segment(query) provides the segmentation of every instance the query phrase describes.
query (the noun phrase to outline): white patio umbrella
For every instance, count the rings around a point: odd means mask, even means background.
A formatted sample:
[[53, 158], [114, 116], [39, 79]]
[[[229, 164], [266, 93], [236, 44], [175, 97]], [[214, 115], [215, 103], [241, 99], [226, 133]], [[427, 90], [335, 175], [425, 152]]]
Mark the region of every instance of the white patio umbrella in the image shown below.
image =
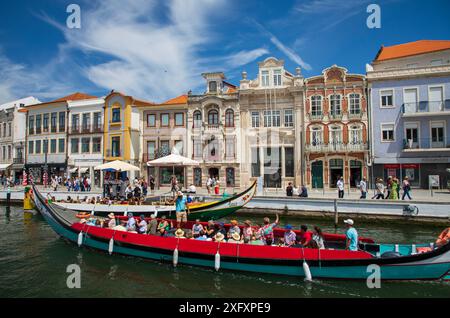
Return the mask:
[[115, 161], [110, 162], [97, 166], [94, 168], [95, 170], [110, 171], [116, 171], [120, 172], [125, 171], [140, 171], [140, 168], [125, 162], [119, 160], [115, 160]]

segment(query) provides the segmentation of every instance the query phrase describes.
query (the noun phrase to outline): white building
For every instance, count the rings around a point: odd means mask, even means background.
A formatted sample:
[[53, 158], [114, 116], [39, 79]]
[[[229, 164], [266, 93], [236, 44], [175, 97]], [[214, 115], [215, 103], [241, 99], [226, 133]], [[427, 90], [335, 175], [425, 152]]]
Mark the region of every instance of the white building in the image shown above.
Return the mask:
[[94, 167], [103, 163], [103, 155], [102, 151], [103, 147], [104, 103], [104, 98], [92, 98], [72, 101], [68, 101], [68, 110], [69, 114], [68, 123], [68, 138], [69, 142], [68, 153], [68, 170], [70, 176], [88, 176], [91, 178], [93, 185], [100, 186], [101, 182], [101, 175], [100, 171], [95, 171]]
[[20, 110], [28, 105], [41, 103], [40, 101], [34, 97], [31, 96], [0, 105], [0, 173], [2, 174], [7, 171], [7, 176], [12, 175], [17, 182], [22, 175], [24, 165], [24, 154], [25, 138], [26, 114]]

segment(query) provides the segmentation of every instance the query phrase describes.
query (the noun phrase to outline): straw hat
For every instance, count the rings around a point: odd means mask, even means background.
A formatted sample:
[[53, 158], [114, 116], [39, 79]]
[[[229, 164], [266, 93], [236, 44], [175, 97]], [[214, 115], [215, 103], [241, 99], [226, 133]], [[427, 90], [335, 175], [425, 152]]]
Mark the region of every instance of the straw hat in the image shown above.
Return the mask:
[[231, 223], [233, 225], [237, 225], [238, 223], [238, 221], [236, 220], [231, 220], [230, 224]]
[[233, 240], [238, 241], [240, 241], [240, 235], [236, 232], [234, 232], [231, 236]]
[[175, 231], [175, 236], [178, 238], [184, 237], [184, 233], [185, 234], [183, 230], [180, 228]]
[[108, 218], [112, 219], [116, 218], [115, 217], [114, 213], [109, 213], [108, 216]]
[[221, 232], [218, 232], [214, 237], [215, 241], [219, 242], [224, 240], [225, 237], [224, 236]]
[[245, 224], [249, 226], [253, 225], [251, 224], [253, 223], [249, 220], [245, 220], [247, 221], [244, 221], [244, 225]]
[[86, 223], [87, 222], [86, 219], [81, 219], [79, 223], [82, 224]]

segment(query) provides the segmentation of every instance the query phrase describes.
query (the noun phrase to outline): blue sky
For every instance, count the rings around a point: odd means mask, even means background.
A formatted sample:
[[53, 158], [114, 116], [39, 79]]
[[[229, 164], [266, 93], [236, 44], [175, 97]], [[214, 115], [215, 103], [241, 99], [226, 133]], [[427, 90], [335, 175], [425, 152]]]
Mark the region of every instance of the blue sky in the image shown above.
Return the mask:
[[[366, 63], [370, 63], [381, 45], [390, 45], [423, 39], [439, 39], [450, 40], [450, 0], [413, 1], [409, 0], [244, 0], [111, 0], [105, 1], [85, 0], [18, 0], [2, 2], [0, 13], [0, 103], [31, 95], [45, 101], [79, 91], [101, 96], [113, 89], [147, 100], [160, 101], [182, 94], [191, 89], [195, 92], [203, 92], [202, 72], [224, 71], [229, 81], [238, 85], [243, 70], [247, 71], [249, 78], [256, 78], [257, 63], [270, 55], [285, 60], [287, 69], [293, 72], [299, 64], [305, 77], [317, 75], [326, 67], [336, 64], [346, 67], [351, 73], [364, 73]], [[381, 29], [370, 29], [366, 27], [367, 5], [375, 2], [381, 6]], [[66, 28], [66, 8], [72, 2], [81, 6], [81, 29]]]

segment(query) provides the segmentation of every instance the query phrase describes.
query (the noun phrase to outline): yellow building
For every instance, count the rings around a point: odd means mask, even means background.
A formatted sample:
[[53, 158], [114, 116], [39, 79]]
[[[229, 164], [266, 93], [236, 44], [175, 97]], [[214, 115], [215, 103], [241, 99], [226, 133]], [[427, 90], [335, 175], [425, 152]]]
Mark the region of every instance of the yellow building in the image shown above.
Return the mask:
[[[121, 93], [112, 91], [105, 99], [104, 110], [104, 139], [103, 147], [104, 161], [107, 162], [117, 160], [121, 160], [139, 167], [140, 163], [140, 112], [139, 107], [142, 107], [154, 105], [154, 103], [133, 98], [132, 96], [128, 96]], [[128, 176], [131, 180], [135, 177], [140, 177], [139, 172], [136, 173], [132, 172]]]

